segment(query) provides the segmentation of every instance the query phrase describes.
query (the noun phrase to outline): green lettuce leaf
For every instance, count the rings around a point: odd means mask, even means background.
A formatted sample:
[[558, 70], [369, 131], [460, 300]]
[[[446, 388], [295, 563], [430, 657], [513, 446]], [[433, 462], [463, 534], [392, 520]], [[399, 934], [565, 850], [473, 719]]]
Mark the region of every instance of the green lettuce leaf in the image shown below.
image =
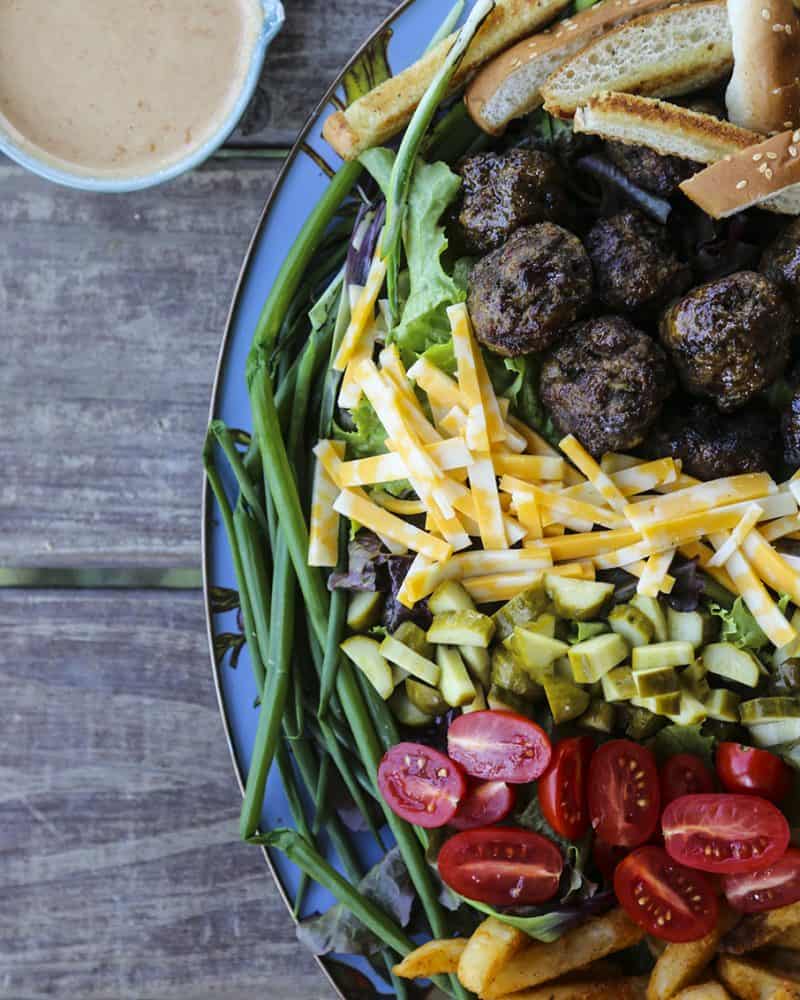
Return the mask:
[[713, 736], [703, 734], [701, 725], [687, 726], [674, 724], [661, 729], [652, 742], [651, 747], [659, 764], [676, 754], [689, 753], [699, 757], [713, 770], [713, 755], [716, 741]]
[[[741, 648], [756, 651], [769, 645], [769, 640], [742, 599], [738, 597], [734, 602], [732, 608], [728, 610], [714, 602], [709, 605], [709, 612], [722, 620], [720, 641], [729, 642]], [[789, 595], [782, 595], [778, 603], [779, 610], [785, 611], [790, 601]]]
[[343, 428], [334, 422], [333, 427], [333, 438], [346, 442], [348, 458], [354, 459], [367, 457], [385, 452], [386, 432], [370, 402], [363, 395], [355, 408], [350, 411], [350, 416], [354, 425], [353, 429]]

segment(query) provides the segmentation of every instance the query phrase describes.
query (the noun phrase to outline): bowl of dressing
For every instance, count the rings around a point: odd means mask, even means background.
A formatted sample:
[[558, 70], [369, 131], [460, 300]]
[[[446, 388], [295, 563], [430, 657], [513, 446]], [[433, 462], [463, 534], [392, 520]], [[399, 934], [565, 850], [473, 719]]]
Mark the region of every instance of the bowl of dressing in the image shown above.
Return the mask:
[[279, 0], [0, 0], [0, 151], [38, 175], [64, 185], [91, 191], [116, 193], [137, 190], [162, 183], [203, 163], [225, 140], [236, 126], [256, 89], [268, 46], [285, 19]]

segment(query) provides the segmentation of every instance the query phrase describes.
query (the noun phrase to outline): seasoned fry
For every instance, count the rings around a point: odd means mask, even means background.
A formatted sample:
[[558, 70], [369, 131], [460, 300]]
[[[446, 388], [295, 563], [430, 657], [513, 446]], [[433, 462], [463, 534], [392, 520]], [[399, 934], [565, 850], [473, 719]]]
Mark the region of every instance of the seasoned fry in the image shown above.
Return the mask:
[[480, 994], [498, 973], [502, 966], [510, 960], [530, 940], [525, 933], [490, 917], [483, 922], [472, 935], [460, 959], [457, 969], [459, 979], [466, 988]]
[[720, 979], [726, 987], [742, 1000], [800, 1000], [800, 982], [754, 962], [729, 956], [722, 956], [717, 963], [717, 972]]
[[694, 942], [668, 944], [658, 960], [650, 978], [647, 993], [647, 1000], [669, 1000], [686, 987], [698, 980], [703, 971], [713, 959], [717, 951], [720, 940], [734, 925], [739, 918], [726, 908], [721, 913], [717, 926], [706, 936]]
[[675, 996], [675, 1000], [731, 1000], [731, 996], [727, 990], [720, 984], [714, 981], [707, 981], [697, 985], [687, 988]]
[[644, 932], [619, 908], [603, 916], [591, 920], [567, 933], [555, 944], [532, 943], [508, 962], [484, 992], [484, 996], [489, 1000], [542, 984], [579, 969], [600, 958], [638, 943], [644, 936]]
[[428, 978], [436, 975], [454, 973], [458, 970], [459, 961], [467, 945], [468, 939], [464, 938], [431, 940], [409, 954], [392, 969], [396, 976], [407, 979]]
[[800, 950], [800, 923], [783, 932], [770, 943], [774, 947], [796, 950]]
[[786, 930], [800, 925], [800, 902], [772, 910], [744, 917], [736, 927], [724, 936], [720, 945], [720, 950], [726, 953], [740, 955], [770, 944]]
[[589, 979], [579, 979], [570, 977], [542, 986], [516, 993], [502, 1000], [644, 1000], [648, 977], [619, 977], [605, 980]]

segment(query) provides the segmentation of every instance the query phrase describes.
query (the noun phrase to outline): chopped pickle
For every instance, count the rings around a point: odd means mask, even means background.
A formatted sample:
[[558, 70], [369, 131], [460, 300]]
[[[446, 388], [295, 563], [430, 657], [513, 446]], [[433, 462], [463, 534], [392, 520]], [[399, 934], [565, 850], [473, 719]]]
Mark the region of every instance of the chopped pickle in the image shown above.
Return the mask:
[[346, 623], [349, 629], [356, 632], [362, 632], [367, 630], [377, 623], [380, 619], [383, 606], [383, 596], [380, 592], [361, 591], [352, 593], [349, 600], [346, 618]]
[[545, 574], [545, 587], [548, 595], [554, 603], [556, 612], [560, 617], [580, 621], [585, 621], [598, 617], [613, 598], [614, 590], [613, 584], [563, 577], [552, 574]]
[[475, 697], [475, 686], [468, 673], [462, 657], [457, 648], [446, 646], [438, 646], [436, 652], [436, 660], [441, 672], [440, 675], [439, 688], [446, 703], [453, 708], [461, 707], [472, 702]]
[[479, 711], [486, 710], [487, 704], [483, 688], [478, 685], [475, 689], [475, 697], [470, 703], [462, 707], [462, 713], [467, 714]]
[[685, 641], [690, 642], [695, 650], [711, 642], [718, 636], [720, 618], [712, 617], [709, 613], [700, 611], [682, 612], [669, 608], [667, 614], [669, 641]]
[[707, 714], [709, 718], [723, 722], [739, 723], [739, 707], [741, 699], [739, 695], [727, 689], [714, 689], [702, 700]]
[[705, 721], [707, 714], [705, 707], [692, 693], [685, 688], [681, 690], [680, 707], [680, 711], [674, 714], [670, 713], [669, 717], [674, 723], [685, 726], [696, 725]]
[[576, 719], [586, 711], [590, 702], [590, 697], [589, 693], [570, 681], [554, 677], [545, 681], [544, 687], [547, 700], [554, 722], [560, 724]]
[[650, 670], [641, 670], [633, 673], [633, 677], [636, 688], [638, 698], [652, 698], [656, 696], [680, 692], [680, 685], [674, 668], [668, 667], [657, 667]]
[[386, 659], [400, 667], [414, 677], [434, 687], [438, 685], [440, 676], [440, 670], [437, 664], [416, 652], [393, 636], [387, 636], [380, 645], [380, 651]]
[[526, 670], [522, 668], [518, 659], [506, 647], [500, 646], [493, 651], [491, 661], [491, 677], [492, 685], [503, 688], [527, 700], [533, 701], [540, 700], [542, 695], [542, 688]]
[[609, 625], [605, 622], [571, 622], [569, 628], [568, 639], [573, 644], [583, 642], [599, 635], [608, 633], [610, 630]]
[[377, 641], [366, 636], [352, 636], [341, 643], [340, 648], [356, 666], [363, 672], [377, 692], [384, 700], [389, 698], [395, 688], [392, 669], [389, 663], [382, 653], [380, 645]]
[[636, 689], [631, 668], [627, 666], [619, 666], [603, 676], [601, 680], [603, 696], [607, 702], [627, 701], [636, 696]]
[[549, 600], [543, 583], [538, 583], [519, 594], [496, 611], [492, 617], [496, 627], [496, 638], [501, 641], [509, 637], [517, 626], [524, 625], [535, 620], [548, 610]]
[[703, 735], [707, 736], [719, 742], [734, 742], [747, 744], [749, 738], [747, 734], [747, 730], [737, 722], [722, 721], [709, 716], [703, 727]]
[[711, 690], [706, 676], [707, 672], [705, 665], [701, 660], [697, 660], [695, 663], [686, 668], [681, 674], [681, 683], [699, 700], [706, 704]]
[[664, 610], [660, 601], [654, 597], [636, 594], [629, 603], [643, 613], [650, 621], [654, 631], [653, 637], [656, 642], [665, 642], [669, 639], [667, 621]]
[[779, 721], [788, 718], [800, 718], [800, 699], [789, 697], [762, 697], [743, 702], [740, 706], [740, 718], [742, 723], [746, 725]]
[[432, 614], [437, 615], [449, 611], [469, 610], [473, 611], [477, 609], [471, 597], [464, 587], [456, 581], [448, 580], [440, 584], [434, 591], [428, 599], [428, 605]]
[[432, 644], [428, 641], [424, 630], [412, 622], [404, 622], [393, 632], [393, 638], [398, 641], [409, 647], [419, 655], [428, 659], [432, 659], [434, 652]]
[[487, 703], [489, 708], [496, 711], [511, 711], [525, 716], [530, 717], [532, 713], [532, 704], [511, 692], [497, 686], [493, 685], [490, 689], [487, 695]]
[[608, 633], [575, 645], [570, 648], [568, 654], [575, 681], [579, 683], [592, 683], [600, 679], [607, 673], [626, 659], [629, 652], [628, 645], [620, 635]]
[[486, 688], [490, 686], [491, 666], [490, 655], [488, 651], [480, 647], [473, 647], [465, 646], [460, 648], [460, 653], [465, 664], [470, 674], [476, 682]]
[[634, 671], [652, 669], [658, 666], [663, 667], [678, 667], [692, 664], [695, 659], [693, 647], [689, 642], [665, 642], [634, 648], [632, 655], [632, 664]]
[[642, 707], [631, 704], [617, 705], [618, 720], [624, 725], [624, 733], [627, 738], [640, 742], [653, 736], [667, 724], [666, 719]]
[[760, 748], [769, 749], [779, 744], [800, 739], [800, 717], [791, 717], [769, 722], [763, 722], [748, 725], [748, 730], [753, 744]]
[[410, 701], [423, 713], [430, 716], [439, 716], [445, 714], [450, 707], [439, 690], [410, 677], [405, 680], [405, 691]]
[[556, 659], [566, 654], [569, 648], [567, 644], [558, 640], [530, 631], [526, 627], [518, 626], [510, 637], [506, 639], [503, 645], [513, 654], [521, 667], [529, 672], [537, 679], [543, 672], [552, 673], [551, 668]]
[[495, 625], [491, 618], [476, 611], [450, 611], [435, 615], [427, 634], [428, 641], [435, 644], [455, 645], [488, 648], [494, 635]]
[[638, 697], [631, 699], [631, 705], [648, 710], [654, 714], [669, 717], [680, 712], [681, 706], [681, 692], [678, 690], [664, 693], [648, 697]]
[[612, 631], [622, 636], [632, 648], [646, 645], [652, 641], [654, 634], [654, 628], [648, 617], [636, 607], [630, 604], [622, 604], [616, 606], [609, 615], [608, 621]]
[[574, 683], [574, 677], [571, 664], [568, 656], [560, 657], [553, 663], [552, 670], [552, 676], [566, 680]]
[[577, 719], [577, 724], [582, 727], [606, 734], [610, 734], [613, 730], [615, 721], [615, 711], [614, 706], [598, 699], [591, 702], [588, 709]]
[[723, 642], [709, 645], [703, 651], [703, 662], [708, 672], [749, 687], [757, 687], [761, 678], [761, 664], [753, 654], [730, 643]]
[[790, 658], [774, 666], [769, 683], [769, 693], [775, 695], [791, 695], [800, 692], [800, 658]]
[[536, 633], [552, 639], [556, 637], [556, 631], [557, 619], [552, 613], [545, 613], [538, 617], [535, 621], [525, 625], [527, 631]]
[[399, 687], [387, 702], [396, 719], [404, 726], [417, 728], [431, 725], [435, 718], [422, 712], [409, 699], [403, 687]]

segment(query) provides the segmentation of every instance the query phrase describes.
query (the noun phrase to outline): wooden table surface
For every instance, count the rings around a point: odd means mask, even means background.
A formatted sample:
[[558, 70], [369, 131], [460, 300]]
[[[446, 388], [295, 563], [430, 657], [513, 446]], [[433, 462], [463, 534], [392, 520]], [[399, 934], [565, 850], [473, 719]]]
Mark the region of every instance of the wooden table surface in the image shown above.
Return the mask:
[[[299, 1000], [332, 996], [312, 957], [302, 949], [258, 851], [236, 841], [239, 798], [214, 697], [199, 588], [201, 470], [200, 455], [218, 346], [241, 259], [280, 164], [280, 159], [220, 159], [159, 189], [123, 196], [99, 196], [56, 188], [0, 158], [0, 642], [0, 999], [13, 1000], [53, 997], [80, 1000], [198, 1000], [272, 995]], [[239, 142], [277, 149], [288, 146], [342, 63], [394, 5], [393, 0], [287, 0], [287, 23], [270, 51], [258, 98]], [[135, 568], [148, 586], [138, 590], [109, 588], [113, 571]]]

